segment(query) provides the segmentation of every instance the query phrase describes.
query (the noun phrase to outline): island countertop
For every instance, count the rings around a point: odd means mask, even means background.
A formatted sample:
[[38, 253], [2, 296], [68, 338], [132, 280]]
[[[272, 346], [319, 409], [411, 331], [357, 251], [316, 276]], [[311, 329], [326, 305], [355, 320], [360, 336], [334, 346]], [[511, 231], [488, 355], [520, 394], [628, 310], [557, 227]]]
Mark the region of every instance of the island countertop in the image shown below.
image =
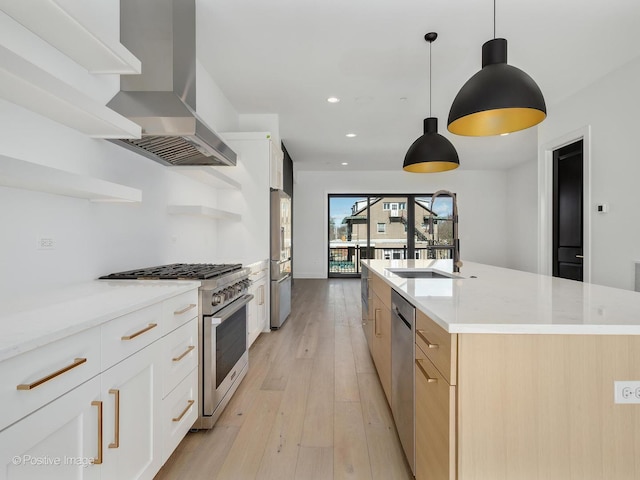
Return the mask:
[[527, 334], [585, 334], [608, 335], [640, 335], [640, 293], [631, 291], [470, 262], [465, 262], [457, 278], [403, 278], [391, 272], [388, 268], [417, 269], [429, 269], [452, 273], [452, 260], [363, 260], [361, 263], [424, 313], [450, 333]]

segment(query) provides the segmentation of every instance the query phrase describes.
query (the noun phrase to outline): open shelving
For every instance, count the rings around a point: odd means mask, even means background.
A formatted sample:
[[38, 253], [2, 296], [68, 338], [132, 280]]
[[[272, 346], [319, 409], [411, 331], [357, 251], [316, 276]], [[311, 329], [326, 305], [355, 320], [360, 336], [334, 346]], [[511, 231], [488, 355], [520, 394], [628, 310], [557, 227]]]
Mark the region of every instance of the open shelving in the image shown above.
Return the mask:
[[237, 221], [241, 220], [241, 215], [237, 213], [227, 211], [202, 205], [169, 205], [168, 210], [169, 214], [176, 215], [183, 215], [202, 216], [217, 219], [230, 220]]
[[140, 138], [141, 134], [140, 126], [93, 99], [4, 47], [0, 45], [0, 97], [67, 126], [95, 138]]
[[27, 1], [5, 0], [0, 0], [0, 9], [35, 34], [70, 58], [93, 74], [139, 74], [141, 70], [141, 61], [119, 42], [106, 40], [106, 36], [90, 30], [74, 13], [66, 10], [54, 0], [31, 0]]
[[97, 202], [141, 203], [142, 195], [141, 190], [89, 176], [74, 173], [28, 161], [0, 155], [0, 185], [8, 187], [17, 188], [85, 199]]
[[[173, 171], [189, 177], [195, 180], [218, 189], [231, 189], [238, 190], [241, 188], [241, 184], [221, 172], [214, 167], [210, 166], [176, 166], [170, 167], [172, 172]], [[226, 169], [231, 167], [222, 167]]]

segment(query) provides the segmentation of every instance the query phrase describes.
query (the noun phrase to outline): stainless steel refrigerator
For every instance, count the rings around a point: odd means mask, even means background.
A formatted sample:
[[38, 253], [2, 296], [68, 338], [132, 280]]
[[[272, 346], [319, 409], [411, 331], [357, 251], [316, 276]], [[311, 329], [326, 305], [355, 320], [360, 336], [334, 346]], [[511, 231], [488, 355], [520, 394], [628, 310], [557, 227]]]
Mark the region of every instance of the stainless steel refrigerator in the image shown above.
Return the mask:
[[271, 231], [270, 246], [271, 292], [270, 298], [271, 302], [270, 325], [272, 329], [280, 328], [291, 312], [291, 248], [292, 244], [291, 237], [291, 197], [281, 190], [271, 190]]

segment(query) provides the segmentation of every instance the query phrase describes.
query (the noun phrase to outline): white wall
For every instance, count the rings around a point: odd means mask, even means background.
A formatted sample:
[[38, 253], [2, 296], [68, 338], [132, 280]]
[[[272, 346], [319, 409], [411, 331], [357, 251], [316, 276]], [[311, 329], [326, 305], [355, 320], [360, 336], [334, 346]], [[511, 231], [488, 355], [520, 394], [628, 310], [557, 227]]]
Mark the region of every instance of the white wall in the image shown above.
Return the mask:
[[537, 261], [538, 233], [537, 229], [538, 219], [538, 164], [535, 158], [507, 169], [507, 200], [506, 205], [507, 227], [507, 256], [506, 267], [531, 272], [537, 272], [538, 265]]
[[411, 174], [400, 170], [391, 172], [387, 171], [352, 172], [346, 171], [295, 171], [294, 219], [294, 278], [323, 278], [327, 277], [328, 193], [376, 194], [381, 193], [432, 193], [440, 189], [446, 189], [458, 193], [459, 231], [462, 261], [471, 261], [503, 266], [507, 264], [506, 217], [507, 185], [507, 174], [503, 171], [459, 171], [430, 175]]
[[[217, 221], [206, 218], [167, 215], [167, 204], [202, 204], [215, 207], [218, 200], [216, 190], [173, 172], [161, 165], [105, 140], [91, 138], [9, 102], [0, 99], [0, 154], [118, 183], [142, 190], [142, 203], [137, 205], [93, 203], [85, 200], [0, 186], [0, 226], [0, 298], [22, 293], [53, 289], [72, 283], [90, 280], [115, 271], [175, 262], [223, 262], [217, 251]], [[27, 58], [105, 104], [117, 91], [119, 84], [117, 76], [93, 76], [0, 12], [0, 43], [13, 47]], [[238, 128], [238, 115], [222, 97], [214, 83], [205, 81], [198, 86], [200, 116], [216, 130]], [[100, 2], [100, 9], [91, 10], [117, 39], [119, 0]], [[55, 239], [55, 250], [36, 250], [38, 236], [49, 236]], [[207, 104], [214, 101], [225, 106], [221, 111]], [[198, 77], [207, 73], [201, 70]]]
[[[544, 146], [556, 139], [587, 125], [591, 125], [591, 205], [584, 205], [590, 210], [591, 228], [591, 279], [592, 283], [628, 289], [634, 289], [634, 261], [640, 260], [640, 225], [638, 221], [640, 165], [638, 157], [638, 112], [640, 108], [640, 96], [637, 89], [640, 82], [640, 57], [549, 109], [549, 115], [539, 128], [539, 145]], [[604, 202], [609, 204], [610, 212], [606, 214], [595, 214], [595, 204]]]

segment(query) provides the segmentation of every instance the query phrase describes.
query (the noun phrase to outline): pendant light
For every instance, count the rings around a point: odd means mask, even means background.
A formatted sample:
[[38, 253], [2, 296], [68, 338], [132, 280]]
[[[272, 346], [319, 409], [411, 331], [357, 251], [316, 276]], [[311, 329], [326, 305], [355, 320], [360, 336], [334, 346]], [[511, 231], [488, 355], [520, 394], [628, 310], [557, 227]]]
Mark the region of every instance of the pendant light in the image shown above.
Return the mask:
[[424, 134], [413, 142], [406, 154], [404, 161], [403, 168], [406, 171], [416, 173], [433, 173], [451, 170], [459, 167], [459, 160], [458, 155], [454, 147], [450, 141], [438, 133], [437, 118], [431, 117], [431, 43], [437, 39], [437, 33], [431, 32], [426, 34], [424, 38], [429, 44], [429, 118], [424, 119]]
[[494, 0], [494, 38], [482, 46], [482, 69], [465, 83], [453, 101], [448, 118], [448, 130], [455, 134], [469, 136], [486, 136], [511, 133], [537, 125], [546, 118], [546, 106], [541, 90], [532, 78], [522, 70], [507, 64], [507, 39], [495, 38], [496, 9]]

